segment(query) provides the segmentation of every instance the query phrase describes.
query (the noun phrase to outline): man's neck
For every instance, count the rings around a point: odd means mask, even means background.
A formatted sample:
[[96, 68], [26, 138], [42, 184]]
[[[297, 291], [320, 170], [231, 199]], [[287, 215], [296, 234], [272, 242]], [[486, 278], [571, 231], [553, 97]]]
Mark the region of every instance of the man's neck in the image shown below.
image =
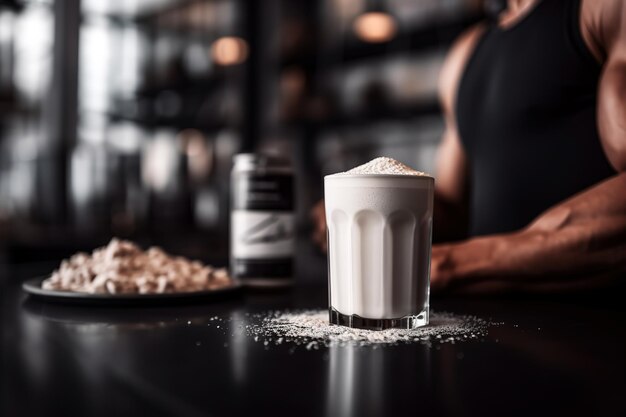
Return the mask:
[[519, 11], [524, 10], [532, 6], [540, 0], [508, 0], [507, 8], [509, 12], [515, 12]]
[[500, 26], [505, 28], [511, 25], [513, 25], [519, 20], [535, 6], [535, 5], [542, 0], [508, 0], [507, 8], [500, 14], [500, 18], [499, 20]]

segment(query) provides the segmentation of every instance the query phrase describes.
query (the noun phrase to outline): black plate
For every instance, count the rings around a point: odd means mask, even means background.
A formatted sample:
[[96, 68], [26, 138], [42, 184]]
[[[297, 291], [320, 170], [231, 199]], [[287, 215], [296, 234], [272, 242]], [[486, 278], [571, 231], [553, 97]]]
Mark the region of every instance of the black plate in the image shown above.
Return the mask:
[[74, 292], [50, 290], [46, 290], [41, 287], [42, 282], [47, 278], [43, 277], [26, 280], [22, 285], [23, 290], [32, 298], [48, 302], [63, 303], [99, 305], [142, 305], [182, 303], [206, 300], [215, 300], [241, 293], [242, 285], [238, 282], [230, 286], [213, 290], [178, 293], [150, 294], [122, 294], [118, 295], [106, 294], [91, 294]]

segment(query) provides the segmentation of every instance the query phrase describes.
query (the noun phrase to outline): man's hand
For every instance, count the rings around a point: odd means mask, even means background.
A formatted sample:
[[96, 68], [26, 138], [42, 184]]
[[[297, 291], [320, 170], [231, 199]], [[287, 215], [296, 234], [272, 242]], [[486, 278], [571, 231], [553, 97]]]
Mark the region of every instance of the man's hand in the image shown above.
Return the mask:
[[[476, 291], [476, 284], [480, 282], [481, 270], [485, 270], [493, 261], [494, 246], [496, 239], [492, 238], [478, 238], [459, 243], [440, 245], [434, 245], [432, 249], [431, 264], [431, 289], [435, 292], [469, 292]], [[489, 285], [493, 290], [498, 289], [501, 285]], [[485, 290], [484, 283], [479, 289]]]
[[312, 209], [310, 213], [311, 218], [313, 222], [313, 231], [312, 238], [315, 244], [325, 253], [327, 252], [327, 228], [325, 211], [324, 200], [320, 200]]

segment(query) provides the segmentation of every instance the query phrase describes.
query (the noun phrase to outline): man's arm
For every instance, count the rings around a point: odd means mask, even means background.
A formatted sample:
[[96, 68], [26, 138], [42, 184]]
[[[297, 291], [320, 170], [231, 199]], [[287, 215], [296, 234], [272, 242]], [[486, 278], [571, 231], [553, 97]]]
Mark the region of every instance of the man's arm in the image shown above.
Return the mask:
[[458, 240], [467, 237], [468, 217], [468, 191], [469, 187], [468, 162], [457, 129], [454, 109], [456, 100], [456, 94], [460, 80], [467, 62], [483, 29], [480, 25], [471, 28], [458, 39], [451, 49], [445, 61], [440, 74], [439, 85], [439, 91], [440, 101], [445, 119], [446, 128], [437, 152], [435, 193], [434, 240], [438, 242]]
[[546, 291], [570, 289], [600, 285], [613, 278], [617, 278], [626, 272], [626, 173], [622, 173], [547, 211], [526, 229], [513, 233], [476, 238], [461, 243], [434, 247], [431, 280], [433, 289], [457, 289], [471, 291], [526, 290], [531, 291]]
[[603, 29], [597, 36], [607, 54], [599, 87], [598, 106], [599, 129], [606, 155], [618, 174], [549, 209], [526, 228], [514, 233], [477, 238], [460, 243], [434, 247], [431, 277], [432, 288], [481, 292], [507, 290], [552, 291], [599, 286], [618, 279], [626, 279], [626, 3], [618, 0], [604, 0], [606, 9], [599, 14], [608, 20], [597, 26]]

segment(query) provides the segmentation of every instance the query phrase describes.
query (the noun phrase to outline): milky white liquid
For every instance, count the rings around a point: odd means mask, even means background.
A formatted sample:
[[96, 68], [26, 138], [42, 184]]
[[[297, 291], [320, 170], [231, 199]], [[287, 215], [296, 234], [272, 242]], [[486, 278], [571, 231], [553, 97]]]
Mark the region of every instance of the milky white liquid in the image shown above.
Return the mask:
[[434, 178], [424, 175], [352, 175], [348, 173], [325, 177], [325, 204], [329, 234], [329, 268], [330, 306], [342, 314], [358, 316], [369, 319], [392, 319], [421, 315], [425, 317], [424, 325], [428, 323], [430, 259], [434, 185]]

